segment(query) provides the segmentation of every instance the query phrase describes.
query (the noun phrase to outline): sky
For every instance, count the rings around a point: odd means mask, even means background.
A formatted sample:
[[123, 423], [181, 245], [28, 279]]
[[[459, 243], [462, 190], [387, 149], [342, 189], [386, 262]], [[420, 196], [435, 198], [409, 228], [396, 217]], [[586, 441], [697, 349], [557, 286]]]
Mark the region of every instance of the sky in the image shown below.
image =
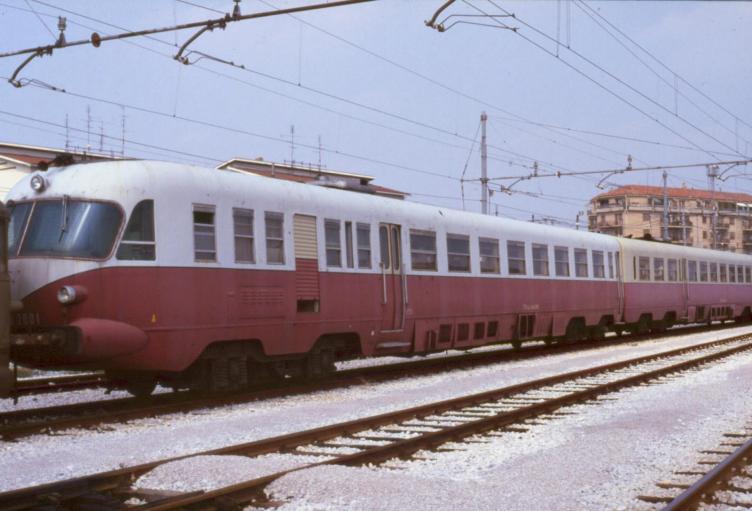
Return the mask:
[[[749, 159], [752, 152], [752, 30], [752, 2], [602, 2], [458, 0], [438, 17], [447, 29], [441, 33], [425, 24], [445, 0], [379, 0], [367, 3], [238, 22], [202, 35], [188, 47], [189, 66], [172, 58], [196, 29], [55, 50], [52, 55], [34, 59], [17, 75], [24, 87], [16, 88], [6, 82], [25, 57], [0, 58], [0, 141], [75, 149], [214, 166], [233, 157], [286, 161], [375, 176], [376, 183], [409, 192], [410, 200], [472, 211], [480, 211], [480, 115], [487, 112], [488, 174], [492, 181], [491, 213], [525, 220], [545, 218], [570, 227], [591, 197], [618, 184], [662, 184], [662, 170], [568, 176], [580, 172], [675, 165], [696, 165], [668, 171], [668, 185], [708, 188], [707, 164]], [[0, 0], [0, 53], [53, 43], [58, 37], [58, 15], [67, 17], [66, 40], [89, 39], [93, 31], [103, 35], [216, 18], [233, 9], [231, 0]], [[752, 193], [751, 166], [719, 165], [719, 172], [729, 169], [717, 189]], [[316, 0], [241, 0], [242, 14], [313, 4]]]

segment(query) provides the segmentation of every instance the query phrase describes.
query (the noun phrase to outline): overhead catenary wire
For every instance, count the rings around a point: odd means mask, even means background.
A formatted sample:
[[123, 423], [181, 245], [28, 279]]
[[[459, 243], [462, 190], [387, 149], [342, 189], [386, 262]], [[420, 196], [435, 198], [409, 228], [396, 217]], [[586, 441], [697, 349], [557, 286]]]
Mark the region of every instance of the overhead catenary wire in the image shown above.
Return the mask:
[[[554, 58], [584, 78], [620, 101], [626, 104], [644, 116], [691, 145], [701, 150], [710, 156], [715, 157], [712, 153], [656, 117], [611, 89], [576, 66], [529, 37], [518, 31], [513, 32], [537, 48]], [[671, 113], [667, 108], [646, 95], [623, 80], [570, 47], [562, 47], [631, 90], [635, 93], [657, 106], [661, 109]], [[679, 115], [674, 117], [691, 126], [704, 135], [726, 148], [736, 153], [733, 148], [722, 142]], [[544, 37], [555, 42], [552, 37], [516, 16], [517, 21]], [[463, 2], [480, 12], [487, 15], [492, 21], [494, 16], [466, 0], [463, 0]], [[492, 0], [487, 1], [506, 14], [510, 13], [499, 6]]]
[[[373, 126], [438, 144], [467, 151], [467, 147], [419, 134], [353, 115], [286, 94], [278, 90], [267, 88], [215, 70], [199, 65], [194, 65], [194, 67], [208, 73], [288, 99], [304, 104], [311, 107]], [[531, 168], [530, 166], [511, 160], [503, 158], [499, 155], [491, 153], [488, 158], [504, 163], [525, 168]], [[172, 59], [172, 56], [135, 43], [131, 41], [121, 41], [167, 58]], [[473, 141], [469, 137], [465, 137], [457, 133], [437, 127], [436, 131], [464, 140]], [[494, 149], [531, 161], [535, 158], [506, 150], [494, 145]], [[234, 67], [243, 68], [245, 67], [202, 53], [214, 61], [232, 64]], [[87, 19], [106, 24], [122, 30], [126, 29], [86, 15]], [[107, 100], [90, 96], [78, 95], [90, 100], [113, 103]], [[58, 87], [48, 86], [48, 90], [73, 94]], [[351, 101], [333, 94], [329, 97], [346, 102]], [[172, 44], [157, 38], [151, 38], [157, 42], [171, 46]], [[36, 0], [32, 0], [52, 8], [56, 8], [54, 5]], [[566, 168], [552, 163], [548, 166], [554, 168]], [[79, 15], [75, 12], [67, 9], [62, 10], [70, 14]], [[266, 78], [285, 80], [268, 74]], [[36, 82], [33, 80], [27, 80], [26, 84]], [[384, 115], [390, 115], [390, 112], [383, 111]], [[350, 102], [357, 106], [361, 105], [356, 102]], [[81, 25], [88, 29], [94, 28]], [[366, 105], [361, 106], [365, 108], [370, 108]], [[23, 10], [13, 6], [7, 6]], [[286, 81], [288, 85], [293, 83]], [[401, 120], [410, 121], [405, 118]]]
[[[656, 71], [621, 40], [617, 37], [594, 16], [596, 15], [605, 21], [605, 18], [581, 0], [575, 0], [574, 4], [610, 36], [621, 46], [632, 55], [657, 78], [670, 87], [675, 86], [662, 75]], [[732, 135], [739, 136], [733, 129], [731, 129], [704, 109], [691, 98], [678, 89], [675, 89], [675, 93], [686, 100], [699, 111], [715, 123]], [[743, 137], [738, 137], [748, 143], [750, 141]]]
[[667, 65], [660, 59], [608, 20], [597, 10], [593, 9], [582, 1], [582, 4], [589, 9], [595, 15], [600, 18], [622, 36], [646, 54], [666, 70], [688, 86], [707, 100], [736, 120], [752, 129], [752, 125], [725, 107], [694, 85], [689, 81]]

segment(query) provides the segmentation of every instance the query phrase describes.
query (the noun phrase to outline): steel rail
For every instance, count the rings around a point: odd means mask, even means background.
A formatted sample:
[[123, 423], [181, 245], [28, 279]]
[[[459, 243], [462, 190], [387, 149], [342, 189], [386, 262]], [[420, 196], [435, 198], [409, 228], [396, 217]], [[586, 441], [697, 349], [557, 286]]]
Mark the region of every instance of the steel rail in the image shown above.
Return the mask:
[[[447, 370], [459, 369], [470, 366], [487, 365], [504, 361], [512, 361], [570, 352], [583, 351], [638, 341], [645, 341], [676, 335], [677, 331], [673, 330], [658, 335], [619, 337], [595, 343], [561, 344], [528, 346], [518, 350], [501, 350], [494, 352], [474, 352], [444, 357], [438, 357], [338, 371], [324, 380], [301, 383], [283, 382], [279, 385], [260, 389], [206, 397], [185, 392], [158, 394], [145, 401], [130, 397], [9, 411], [0, 413], [0, 437], [6, 440], [15, 439], [41, 432], [94, 426], [108, 422], [119, 422], [172, 413], [185, 412], [200, 408], [210, 408], [331, 389], [362, 383], [366, 379], [370, 382]], [[707, 327], [692, 327], [681, 328], [682, 335], [698, 331], [709, 331]], [[722, 329], [717, 325], [710, 330]]]
[[[749, 334], [672, 350], [539, 379], [498, 389], [327, 426], [237, 445], [155, 461], [136, 466], [8, 492], [0, 494], [0, 508], [10, 511], [28, 509], [50, 498], [63, 501], [103, 491], [112, 491], [127, 485], [159, 465], [200, 455], [258, 455], [292, 449], [312, 443], [325, 441], [383, 426], [485, 403], [544, 387], [616, 371], [634, 366], [711, 349], [748, 339]], [[752, 341], [640, 374], [601, 384], [542, 402], [523, 406], [519, 409], [422, 435], [418, 438], [398, 441], [392, 444], [306, 466], [301, 468], [333, 463], [350, 464], [382, 461], [391, 457], [411, 453], [424, 446], [432, 446], [452, 438], [462, 438], [470, 434], [490, 430], [575, 403], [590, 400], [600, 395], [723, 358], [752, 348]], [[294, 469], [223, 489], [199, 494], [179, 495], [148, 504], [141, 509], [176, 509], [200, 505], [201, 509], [212, 509], [205, 506], [208, 500], [215, 502], [224, 499], [235, 502], [239, 495], [246, 499], [253, 495], [264, 485], [275, 478], [298, 469]]]
[[89, 374], [81, 374], [34, 378], [26, 378], [17, 380], [14, 392], [18, 396], [57, 392], [65, 390], [100, 387], [106, 383], [105, 375], [101, 373]]
[[[383, 446], [379, 446], [317, 463], [310, 464], [199, 494], [192, 493], [183, 497], [175, 496], [164, 500], [135, 507], [139, 511], [157, 511], [222, 509], [216, 503], [239, 505], [252, 502], [270, 482], [290, 473], [318, 466], [336, 464], [351, 466], [378, 463], [396, 457], [405, 457], [423, 449], [431, 449], [448, 441], [455, 441], [472, 435], [481, 434], [570, 405], [591, 400], [598, 396], [691, 368], [744, 351], [752, 349], [752, 342], [733, 348], [626, 378], [533, 405], [472, 422], [468, 422], [423, 434], [416, 438], [405, 439]], [[454, 407], [462, 406], [488, 400], [481, 397], [489, 394], [494, 395], [499, 391], [493, 391], [464, 398], [460, 398], [425, 407], [417, 407], [420, 412], [415, 415], [432, 414]]]
[[722, 485], [730, 478], [737, 475], [736, 470], [742, 465], [752, 464], [752, 437], [700, 479], [664, 507], [662, 511], [686, 511], [696, 509], [698, 505], [710, 495], [719, 489], [723, 489]]

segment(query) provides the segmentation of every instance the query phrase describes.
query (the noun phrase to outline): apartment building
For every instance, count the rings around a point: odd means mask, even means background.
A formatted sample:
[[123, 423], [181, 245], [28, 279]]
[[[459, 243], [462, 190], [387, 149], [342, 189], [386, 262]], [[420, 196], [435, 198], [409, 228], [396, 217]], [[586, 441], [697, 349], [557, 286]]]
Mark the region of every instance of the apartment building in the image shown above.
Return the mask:
[[[713, 248], [743, 253], [752, 253], [752, 195], [687, 188], [667, 188], [668, 206], [668, 239], [673, 243], [706, 248]], [[588, 210], [589, 229], [594, 232], [636, 238], [651, 237], [655, 239], [663, 239], [664, 215], [664, 187], [626, 185], [598, 195], [591, 199]]]

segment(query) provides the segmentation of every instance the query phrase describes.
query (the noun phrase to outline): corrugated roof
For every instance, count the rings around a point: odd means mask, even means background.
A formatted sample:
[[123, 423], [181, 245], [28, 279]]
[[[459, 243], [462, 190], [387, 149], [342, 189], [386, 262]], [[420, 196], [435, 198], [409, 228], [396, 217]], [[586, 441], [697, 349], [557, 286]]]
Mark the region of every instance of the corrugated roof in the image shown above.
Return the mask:
[[[713, 192], [708, 190], [688, 188], [677, 188], [667, 187], [667, 193], [670, 198], [683, 198], [694, 199], [752, 203], [752, 195], [744, 193], [715, 191]], [[595, 201], [603, 198], [629, 196], [648, 196], [663, 197], [663, 187], [656, 186], [634, 185], [626, 185], [595, 196], [591, 201]]]

